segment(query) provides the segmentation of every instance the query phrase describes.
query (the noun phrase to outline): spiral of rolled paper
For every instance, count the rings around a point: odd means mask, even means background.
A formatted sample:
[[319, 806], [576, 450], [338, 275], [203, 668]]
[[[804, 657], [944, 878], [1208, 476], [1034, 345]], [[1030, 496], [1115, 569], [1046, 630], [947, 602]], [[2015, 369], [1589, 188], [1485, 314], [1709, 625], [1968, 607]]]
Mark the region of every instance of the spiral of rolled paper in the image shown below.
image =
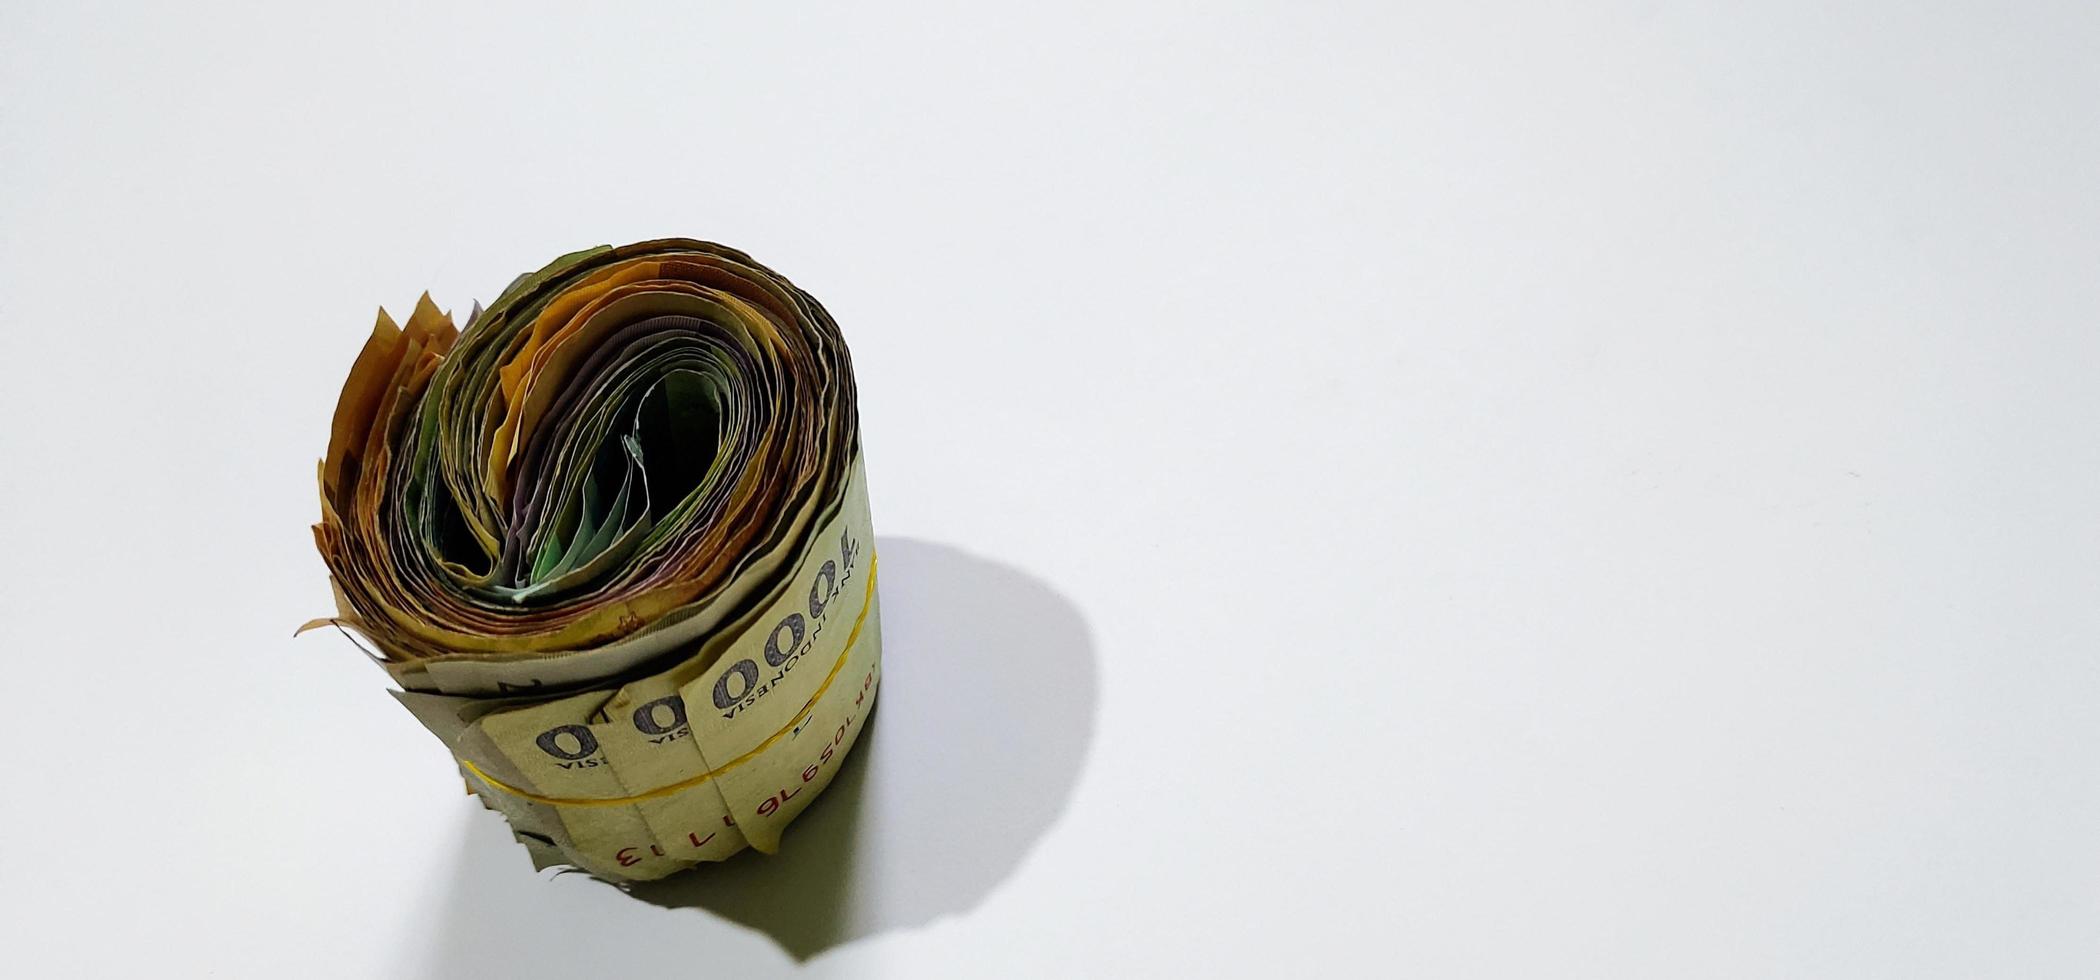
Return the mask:
[[[320, 471], [322, 519], [313, 529], [337, 596], [338, 614], [321, 620], [361, 635], [404, 690], [400, 697], [452, 748], [472, 786], [517, 823], [521, 836], [608, 877], [650, 876], [681, 865], [664, 843], [702, 838], [679, 828], [714, 814], [665, 815], [702, 797], [739, 839], [769, 850], [797, 792], [740, 821], [732, 782], [765, 771], [784, 730], [842, 712], [828, 701], [849, 665], [859, 670], [861, 712], [877, 678], [872, 545], [858, 453], [858, 420], [851, 360], [834, 321], [809, 294], [739, 251], [705, 241], [668, 239], [575, 252], [515, 281], [460, 329], [425, 296], [402, 325], [383, 312], [344, 385]], [[636, 872], [632, 847], [595, 851], [627, 837], [648, 840], [653, 864]], [[826, 763], [850, 743], [842, 727]], [[603, 811], [634, 810], [626, 822]]]

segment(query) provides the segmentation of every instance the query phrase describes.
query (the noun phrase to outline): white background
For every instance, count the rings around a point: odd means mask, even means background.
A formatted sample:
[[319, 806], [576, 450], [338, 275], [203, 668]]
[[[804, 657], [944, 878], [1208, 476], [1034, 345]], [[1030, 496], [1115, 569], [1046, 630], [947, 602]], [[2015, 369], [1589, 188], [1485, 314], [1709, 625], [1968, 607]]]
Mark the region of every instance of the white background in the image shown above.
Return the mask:
[[[2085, 3], [990, 3], [114, 4], [10, 1], [0, 29], [0, 677], [0, 971], [13, 975], [295, 976], [1324, 975], [1651, 977], [2090, 977], [2100, 970], [2100, 519], [2100, 332], [2100, 15]], [[669, 234], [740, 246], [823, 299], [854, 347], [884, 578], [888, 680], [855, 776], [792, 831], [778, 871], [748, 861], [651, 904], [578, 876], [536, 876], [499, 821], [464, 796], [445, 755], [341, 637], [290, 633], [332, 605], [308, 532], [334, 395], [379, 303], [403, 313], [424, 288], [457, 312], [562, 251]]]

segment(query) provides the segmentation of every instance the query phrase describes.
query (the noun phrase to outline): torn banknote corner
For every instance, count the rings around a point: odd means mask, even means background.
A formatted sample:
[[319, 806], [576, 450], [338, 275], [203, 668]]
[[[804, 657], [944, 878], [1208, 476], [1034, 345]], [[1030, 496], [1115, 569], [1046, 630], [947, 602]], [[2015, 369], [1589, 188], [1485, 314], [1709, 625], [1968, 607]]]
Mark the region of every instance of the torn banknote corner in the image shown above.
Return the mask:
[[881, 676], [876, 568], [850, 358], [834, 322], [815, 299], [741, 252], [703, 241], [671, 239], [575, 252], [515, 281], [460, 329], [425, 296], [402, 324], [383, 312], [345, 382], [319, 472], [322, 512], [314, 537], [331, 575], [339, 613], [307, 625], [336, 625], [361, 637], [401, 689], [394, 695], [445, 744], [473, 792], [506, 817], [539, 866], [573, 866], [614, 881], [653, 879], [751, 847], [773, 853], [784, 829], [829, 783], [869, 715]]

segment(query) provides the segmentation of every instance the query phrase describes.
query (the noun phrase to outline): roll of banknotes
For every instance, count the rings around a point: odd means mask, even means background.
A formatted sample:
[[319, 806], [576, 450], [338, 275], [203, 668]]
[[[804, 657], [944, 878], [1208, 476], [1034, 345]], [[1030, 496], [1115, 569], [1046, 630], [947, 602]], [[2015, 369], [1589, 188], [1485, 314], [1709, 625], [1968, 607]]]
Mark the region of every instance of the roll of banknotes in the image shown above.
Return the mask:
[[785, 828], [828, 784], [868, 718], [881, 676], [876, 570], [850, 358], [835, 323], [816, 300], [741, 252], [708, 242], [674, 239], [578, 251], [518, 279], [460, 329], [425, 296], [402, 325], [383, 312], [345, 382], [319, 472], [323, 516], [313, 530], [333, 583], [338, 615], [313, 621], [355, 634], [398, 684], [395, 695], [451, 751], [470, 790], [505, 817], [538, 866], [572, 866], [612, 880], [648, 880], [750, 848], [773, 853]]

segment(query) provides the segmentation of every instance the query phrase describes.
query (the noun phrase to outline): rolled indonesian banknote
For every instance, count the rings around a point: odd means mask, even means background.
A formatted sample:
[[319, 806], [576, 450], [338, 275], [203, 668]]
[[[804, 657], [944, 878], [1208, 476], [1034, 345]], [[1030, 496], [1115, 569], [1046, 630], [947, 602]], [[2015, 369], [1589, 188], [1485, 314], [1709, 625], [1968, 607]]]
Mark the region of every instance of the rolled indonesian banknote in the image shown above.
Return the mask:
[[515, 281], [461, 330], [425, 296], [402, 326], [382, 312], [343, 389], [319, 475], [323, 518], [312, 530], [333, 582], [339, 615], [313, 621], [362, 635], [401, 689], [394, 695], [451, 750], [471, 791], [504, 815], [539, 867], [570, 865], [612, 880], [649, 880], [750, 847], [775, 852], [785, 826], [825, 789], [869, 716], [880, 678], [876, 569], [849, 354], [831, 318], [812, 297], [739, 251], [703, 241], [671, 239], [575, 252]]

